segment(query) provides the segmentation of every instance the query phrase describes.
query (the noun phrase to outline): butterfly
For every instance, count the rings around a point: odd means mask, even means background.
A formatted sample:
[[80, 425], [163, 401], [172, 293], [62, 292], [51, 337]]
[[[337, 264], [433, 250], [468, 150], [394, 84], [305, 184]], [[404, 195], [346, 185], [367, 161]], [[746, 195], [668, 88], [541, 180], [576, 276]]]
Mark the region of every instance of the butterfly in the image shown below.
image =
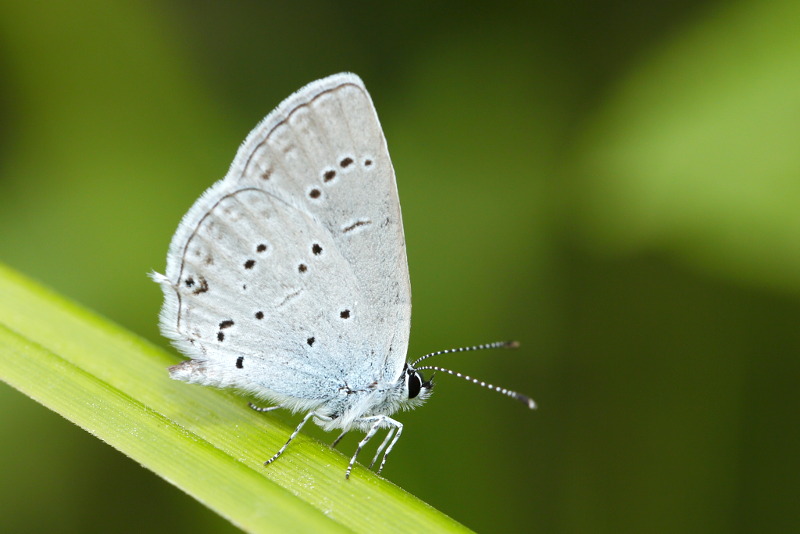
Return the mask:
[[411, 293], [401, 212], [394, 172], [383, 132], [369, 93], [358, 75], [341, 73], [310, 83], [286, 99], [254, 128], [240, 147], [226, 176], [206, 191], [182, 219], [169, 247], [165, 274], [151, 274], [166, 297], [160, 316], [160, 330], [189, 359], [169, 368], [170, 377], [186, 382], [240, 390], [273, 404], [258, 411], [282, 408], [306, 414], [288, 440], [265, 464], [277, 459], [310, 419], [326, 430], [342, 430], [333, 447], [352, 428], [365, 432], [345, 471], [348, 479], [360, 451], [380, 429], [389, 429], [370, 466], [383, 454], [378, 473], [403, 432], [403, 424], [390, 416], [399, 410], [419, 407], [430, 395], [434, 384], [422, 376], [422, 370], [442, 371], [493, 389], [536, 408], [530, 397], [436, 366], [417, 366], [423, 360], [443, 353], [516, 346], [512, 341], [434, 352], [411, 362], [406, 361], [411, 317]]

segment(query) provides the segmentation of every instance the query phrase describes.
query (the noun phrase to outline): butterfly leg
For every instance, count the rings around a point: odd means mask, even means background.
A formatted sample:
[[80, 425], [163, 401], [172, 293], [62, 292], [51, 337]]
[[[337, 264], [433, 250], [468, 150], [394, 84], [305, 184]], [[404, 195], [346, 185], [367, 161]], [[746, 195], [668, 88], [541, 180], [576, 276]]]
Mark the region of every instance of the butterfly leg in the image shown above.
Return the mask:
[[309, 412], [303, 419], [292, 434], [290, 436], [286, 443], [269, 459], [264, 463], [265, 466], [275, 461], [285, 450], [291, 442], [296, 436], [309, 419], [316, 415], [314, 412]]
[[261, 407], [257, 406], [251, 402], [248, 403], [248, 404], [250, 408], [258, 412], [267, 412], [282, 408], [282, 406], [280, 405], [265, 407]]
[[385, 416], [378, 416], [361, 419], [361, 421], [366, 422], [374, 421], [370, 429], [365, 436], [359, 443], [354, 454], [351, 459], [346, 470], [345, 478], [348, 479], [358, 455], [361, 450], [370, 440], [381, 426]]
[[345, 430], [332, 442], [331, 447], [334, 448], [335, 448], [348, 431], [346, 430]]
[[[362, 419], [363, 422], [374, 422], [368, 432], [358, 445], [356, 451], [351, 459], [345, 475], [348, 479], [358, 455], [361, 450], [370, 440], [380, 428], [386, 427], [390, 427], [390, 435], [396, 428], [397, 432], [391, 440], [388, 447], [384, 453], [382, 462], [378, 472], [382, 469], [386, 461], [387, 456], [399, 438], [402, 431], [403, 425], [397, 421], [383, 415], [381, 415]], [[382, 449], [389, 440], [388, 437], [379, 449]]]
[[396, 430], [396, 426], [389, 429], [386, 437], [382, 443], [378, 448], [372, 461], [370, 464], [369, 468], [372, 469], [381, 453], [389, 442], [393, 435]]
[[[395, 444], [399, 439], [401, 435], [403, 430], [403, 426], [400, 422], [387, 417], [388, 422], [390, 422], [397, 431], [386, 450], [384, 454], [379, 468], [376, 474], [380, 474], [386, 462], [388, 456]], [[387, 440], [388, 442], [388, 435]]]

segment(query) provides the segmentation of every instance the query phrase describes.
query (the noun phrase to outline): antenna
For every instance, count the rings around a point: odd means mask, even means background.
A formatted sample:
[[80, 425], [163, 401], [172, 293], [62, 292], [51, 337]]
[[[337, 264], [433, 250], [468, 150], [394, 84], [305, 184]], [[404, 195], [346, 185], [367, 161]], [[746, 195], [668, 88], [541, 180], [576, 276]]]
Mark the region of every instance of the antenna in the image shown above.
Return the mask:
[[516, 341], [500, 341], [486, 344], [442, 350], [424, 355], [413, 362], [410, 366], [415, 367], [417, 363], [431, 357], [451, 353], [465, 352], [499, 348], [518, 348], [520, 344]]
[[418, 371], [423, 370], [427, 370], [440, 371], [466, 380], [483, 387], [490, 389], [519, 401], [526, 405], [531, 409], [536, 409], [536, 404], [534, 400], [527, 396], [505, 388], [497, 386], [455, 371], [437, 366], [428, 366], [416, 367], [417, 363], [431, 357], [443, 354], [474, 351], [498, 348], [519, 348], [519, 343], [515, 341], [503, 341], [460, 348], [442, 350], [424, 355], [413, 362], [410, 367]]

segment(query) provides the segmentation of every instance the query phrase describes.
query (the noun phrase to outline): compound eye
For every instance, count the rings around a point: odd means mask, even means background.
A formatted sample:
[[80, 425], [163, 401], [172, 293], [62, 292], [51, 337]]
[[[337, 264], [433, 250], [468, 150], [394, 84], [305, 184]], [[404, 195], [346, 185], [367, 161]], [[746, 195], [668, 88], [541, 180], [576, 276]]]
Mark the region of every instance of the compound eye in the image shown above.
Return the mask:
[[408, 398], [411, 399], [417, 397], [421, 390], [422, 382], [422, 378], [419, 373], [415, 372], [409, 373], [408, 380]]

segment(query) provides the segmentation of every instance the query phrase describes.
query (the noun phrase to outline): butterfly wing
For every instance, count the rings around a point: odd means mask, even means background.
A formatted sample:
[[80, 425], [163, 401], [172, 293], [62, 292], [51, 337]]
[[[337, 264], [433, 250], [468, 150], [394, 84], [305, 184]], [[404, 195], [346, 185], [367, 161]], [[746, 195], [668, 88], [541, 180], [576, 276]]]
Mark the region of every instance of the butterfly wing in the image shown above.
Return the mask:
[[342, 387], [358, 388], [399, 377], [405, 360], [410, 324], [410, 288], [401, 215], [393, 169], [375, 109], [362, 81], [353, 74], [339, 74], [311, 83], [289, 97], [252, 131], [239, 150], [227, 176], [202, 195], [181, 222], [169, 249], [166, 276], [159, 278], [166, 297], [161, 317], [162, 332], [193, 360], [177, 366], [173, 377], [211, 385], [236, 387], [272, 398], [294, 397], [323, 400]]

